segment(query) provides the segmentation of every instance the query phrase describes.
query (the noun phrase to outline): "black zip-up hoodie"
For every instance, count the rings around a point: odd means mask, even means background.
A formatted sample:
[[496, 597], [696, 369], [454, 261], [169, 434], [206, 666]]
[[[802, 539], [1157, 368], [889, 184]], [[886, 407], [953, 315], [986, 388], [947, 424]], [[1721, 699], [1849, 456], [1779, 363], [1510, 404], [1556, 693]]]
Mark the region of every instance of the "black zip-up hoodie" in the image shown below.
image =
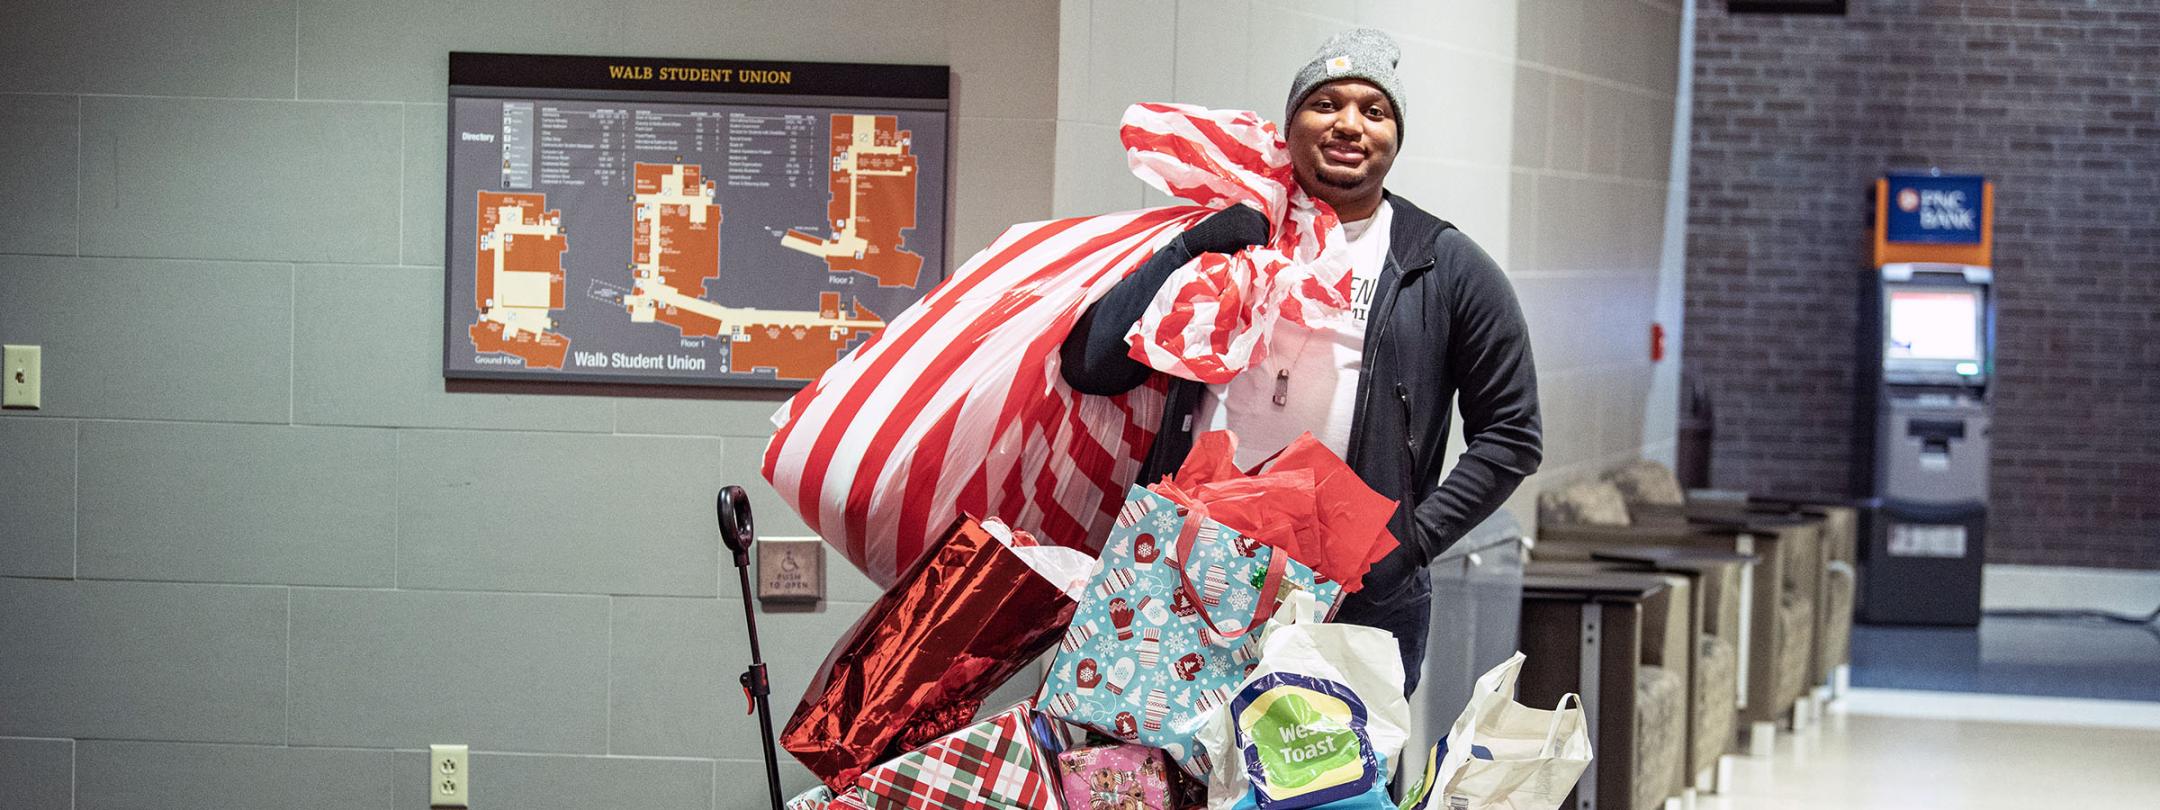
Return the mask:
[[[1368, 320], [1363, 362], [1346, 461], [1372, 489], [1401, 502], [1388, 527], [1402, 545], [1367, 574], [1361, 590], [1342, 601], [1335, 620], [1387, 629], [1397, 637], [1407, 675], [1406, 694], [1417, 687], [1429, 629], [1430, 583], [1424, 567], [1500, 506], [1542, 458], [1535, 374], [1527, 328], [1511, 286], [1497, 264], [1460, 230], [1390, 193], [1393, 216], [1390, 249]], [[1083, 394], [1112, 395], [1140, 386], [1155, 372], [1129, 357], [1124, 337], [1170, 274], [1201, 252], [1229, 252], [1266, 241], [1266, 219], [1250, 208], [1233, 207], [1206, 220], [1167, 244], [1086, 311], [1061, 348], [1063, 377]], [[1153, 482], [1177, 469], [1192, 445], [1194, 418], [1206, 390], [1202, 383], [1172, 378], [1162, 425], [1138, 481]], [[1442, 480], [1452, 403], [1460, 405], [1466, 450]]]

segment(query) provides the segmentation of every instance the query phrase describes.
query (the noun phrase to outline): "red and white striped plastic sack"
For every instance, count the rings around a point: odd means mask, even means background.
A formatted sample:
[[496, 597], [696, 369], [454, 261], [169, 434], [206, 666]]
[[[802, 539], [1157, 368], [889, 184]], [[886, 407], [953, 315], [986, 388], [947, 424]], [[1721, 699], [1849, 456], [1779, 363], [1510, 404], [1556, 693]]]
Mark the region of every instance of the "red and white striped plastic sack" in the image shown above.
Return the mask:
[[818, 533], [879, 585], [889, 585], [959, 513], [993, 515], [1051, 542], [1097, 552], [1160, 420], [1163, 388], [1154, 384], [1117, 397], [1082, 396], [1059, 377], [1059, 345], [1083, 311], [1165, 242], [1215, 211], [1240, 202], [1263, 210], [1274, 224], [1271, 244], [1230, 257], [1209, 253], [1177, 271], [1131, 335], [1136, 360], [1190, 379], [1225, 379], [1264, 356], [1262, 336], [1275, 320], [1347, 305], [1348, 275], [1332, 212], [1306, 197], [1293, 180], [1283, 139], [1255, 113], [1144, 103], [1128, 109], [1121, 134], [1133, 173], [1164, 191], [1199, 204], [1015, 225], [870, 340], [833, 366], [778, 411], [762, 470], [782, 499]]
[[[1192, 108], [1147, 104], [1132, 108], [1159, 114], [1138, 116], [1128, 111], [1122, 134], [1134, 172], [1163, 192], [1203, 202], [1206, 197], [1229, 199], [1231, 189], [1254, 190], [1272, 227], [1269, 244], [1232, 255], [1204, 253], [1172, 274], [1127, 336], [1134, 360], [1185, 379], [1220, 385], [1266, 357], [1266, 340], [1279, 318], [1307, 326], [1313, 318], [1348, 307], [1350, 258], [1341, 243], [1338, 218], [1331, 209], [1305, 194], [1292, 177], [1287, 151], [1272, 126], [1251, 115], [1224, 123], [1201, 116], [1176, 114]], [[1194, 144], [1235, 156], [1227, 165], [1210, 159], [1207, 149], [1194, 152]], [[1257, 142], [1268, 146], [1239, 153]]]

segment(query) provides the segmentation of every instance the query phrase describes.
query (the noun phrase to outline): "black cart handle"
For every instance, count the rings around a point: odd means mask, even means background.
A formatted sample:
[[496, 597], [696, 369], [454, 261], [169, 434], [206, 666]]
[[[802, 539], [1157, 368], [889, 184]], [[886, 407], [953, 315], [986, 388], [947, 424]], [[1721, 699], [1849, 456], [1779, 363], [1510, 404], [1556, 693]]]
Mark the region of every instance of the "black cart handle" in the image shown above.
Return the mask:
[[722, 540], [735, 556], [735, 564], [739, 567], [748, 565], [748, 553], [756, 538], [750, 502], [745, 490], [739, 486], [729, 485], [720, 489], [716, 499], [716, 512]]

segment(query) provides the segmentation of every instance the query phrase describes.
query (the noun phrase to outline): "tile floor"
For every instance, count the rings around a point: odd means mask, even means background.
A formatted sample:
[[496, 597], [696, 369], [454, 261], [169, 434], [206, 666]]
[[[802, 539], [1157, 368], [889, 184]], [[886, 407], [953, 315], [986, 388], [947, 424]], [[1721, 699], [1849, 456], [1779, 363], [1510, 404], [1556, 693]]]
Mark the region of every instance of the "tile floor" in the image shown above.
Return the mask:
[[[1767, 759], [1736, 757], [1725, 794], [1701, 796], [1696, 810], [1795, 810], [1821, 808], [1843, 810], [2031, 810], [2038, 808], [2119, 808], [2160, 806], [2160, 769], [2153, 766], [2153, 752], [2160, 747], [2160, 727], [2134, 729], [1889, 716], [1867, 713], [1898, 693], [1855, 690], [1855, 697], [1826, 711], [1822, 722], [1804, 731], [1780, 733], [1775, 754]], [[1991, 700], [2009, 707], [2029, 699], [1997, 697]]]
[[2132, 626], [2078, 620], [1989, 617], [1977, 628], [1858, 626], [1854, 627], [1852, 684], [1859, 687], [2047, 696], [2160, 702], [2160, 625]]
[[2160, 807], [2160, 769], [2153, 766], [2153, 751], [2160, 750], [2160, 630], [2075, 620], [1990, 617], [1977, 628], [1856, 626], [1853, 639], [1852, 692], [1809, 730], [1780, 733], [1775, 754], [1768, 759], [1735, 758], [1725, 794], [1701, 796], [1697, 810], [1797, 810], [1808, 807], [1847, 810], [2030, 810], [2042, 807]]

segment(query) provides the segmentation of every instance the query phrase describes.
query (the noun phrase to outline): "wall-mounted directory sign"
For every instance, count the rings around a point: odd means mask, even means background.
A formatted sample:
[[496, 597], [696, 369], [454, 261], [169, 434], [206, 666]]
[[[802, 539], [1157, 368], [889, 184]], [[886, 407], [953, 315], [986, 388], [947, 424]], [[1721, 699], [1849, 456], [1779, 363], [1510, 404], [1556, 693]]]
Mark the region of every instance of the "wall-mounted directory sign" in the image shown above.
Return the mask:
[[950, 72], [946, 67], [452, 53], [450, 58], [444, 374], [449, 377], [799, 387], [875, 334], [941, 279], [945, 261]]

